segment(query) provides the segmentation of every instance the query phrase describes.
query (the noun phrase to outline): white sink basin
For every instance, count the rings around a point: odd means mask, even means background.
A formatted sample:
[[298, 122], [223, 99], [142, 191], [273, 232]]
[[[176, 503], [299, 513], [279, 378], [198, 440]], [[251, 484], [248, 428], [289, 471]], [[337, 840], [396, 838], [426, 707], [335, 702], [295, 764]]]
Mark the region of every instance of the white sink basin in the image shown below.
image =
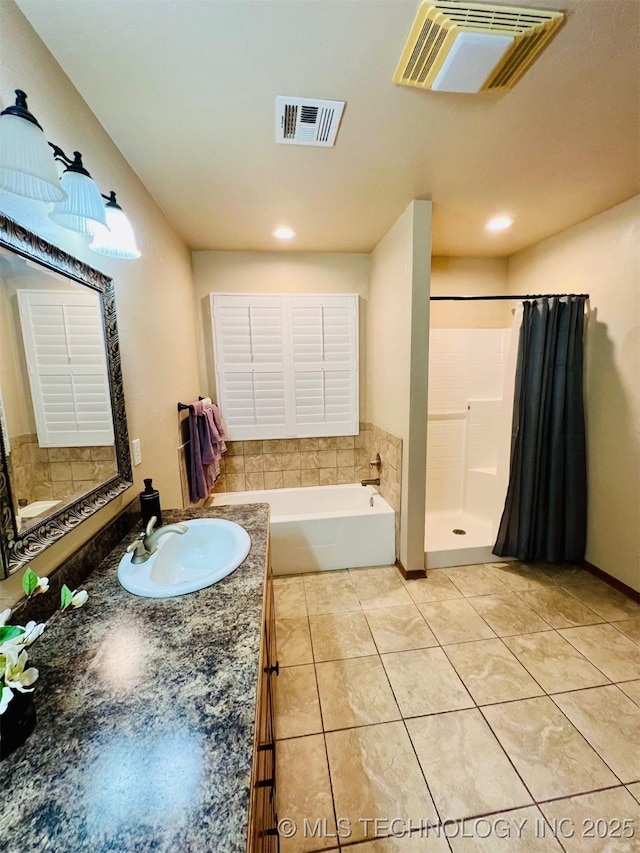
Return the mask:
[[159, 541], [157, 549], [145, 563], [132, 564], [132, 554], [128, 553], [121, 560], [118, 569], [118, 580], [127, 591], [139, 596], [159, 598], [176, 596], [196, 591], [214, 584], [234, 571], [245, 559], [250, 549], [250, 538], [246, 530], [236, 523], [222, 519], [197, 519], [183, 522], [189, 530], [185, 534], [167, 533]]

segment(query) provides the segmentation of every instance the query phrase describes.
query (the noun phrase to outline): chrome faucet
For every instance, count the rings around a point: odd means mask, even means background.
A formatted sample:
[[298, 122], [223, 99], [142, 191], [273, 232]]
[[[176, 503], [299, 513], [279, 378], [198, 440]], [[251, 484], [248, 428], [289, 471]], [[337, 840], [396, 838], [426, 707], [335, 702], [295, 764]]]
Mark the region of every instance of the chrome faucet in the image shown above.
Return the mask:
[[136, 540], [127, 547], [127, 553], [134, 552], [131, 560], [132, 564], [140, 564], [146, 562], [149, 558], [157, 549], [160, 538], [166, 534], [173, 533], [182, 534], [187, 533], [189, 528], [185, 525], [179, 523], [166, 525], [155, 530], [153, 529], [157, 520], [157, 516], [152, 516], [147, 525], [146, 529], [137, 536]]

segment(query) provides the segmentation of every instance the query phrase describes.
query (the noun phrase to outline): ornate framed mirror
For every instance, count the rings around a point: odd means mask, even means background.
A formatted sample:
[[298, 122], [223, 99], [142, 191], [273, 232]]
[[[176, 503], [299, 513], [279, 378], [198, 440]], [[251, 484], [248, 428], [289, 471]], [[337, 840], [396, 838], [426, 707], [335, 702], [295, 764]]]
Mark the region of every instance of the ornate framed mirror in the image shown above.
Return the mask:
[[132, 485], [132, 473], [124, 401], [113, 280], [0, 214], [0, 578], [18, 569]]

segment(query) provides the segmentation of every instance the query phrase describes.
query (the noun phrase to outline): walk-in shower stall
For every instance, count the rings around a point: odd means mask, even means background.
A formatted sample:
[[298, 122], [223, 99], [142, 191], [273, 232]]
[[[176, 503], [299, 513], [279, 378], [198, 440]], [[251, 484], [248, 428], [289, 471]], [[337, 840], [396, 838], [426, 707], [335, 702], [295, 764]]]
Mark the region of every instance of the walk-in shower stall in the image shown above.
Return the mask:
[[506, 491], [508, 472], [508, 454], [512, 397], [505, 388], [513, 383], [510, 358], [511, 328], [447, 328], [431, 330], [429, 350], [429, 390], [425, 548], [427, 568], [479, 563], [498, 559], [490, 553], [495, 540]]
[[[515, 377], [524, 300], [540, 300], [546, 305], [549, 300], [588, 300], [588, 294], [548, 294], [531, 296], [432, 296], [430, 300], [464, 303], [493, 300], [505, 307], [490, 313], [496, 323], [484, 323], [483, 328], [464, 326], [464, 319], [475, 321], [477, 316], [466, 311], [459, 311], [461, 323], [457, 325], [458, 315], [454, 307], [430, 327], [426, 492], [425, 565], [427, 569], [505, 560], [493, 554], [509, 484]], [[530, 420], [523, 433], [521, 415], [523, 399], [529, 399], [529, 412], [542, 411], [537, 400], [523, 392], [524, 384], [519, 392], [520, 453], [524, 437], [538, 434], [549, 441], [549, 430], [539, 430], [541, 420]], [[566, 385], [558, 386], [555, 399], [549, 399], [546, 418], [554, 409], [558, 425], [577, 416], [577, 409], [560, 392]], [[571, 337], [566, 322], [571, 313], [564, 311], [564, 336], [557, 339], [549, 326], [549, 340], [563, 347], [553, 364], [570, 364], [567, 354]], [[564, 506], [563, 480], [556, 478], [558, 487], [551, 497]], [[513, 501], [517, 491], [511, 493], [509, 519], [513, 522]], [[531, 326], [527, 324], [527, 354], [531, 349], [529, 339]], [[537, 388], [536, 371], [532, 366], [533, 388]], [[581, 362], [582, 343], [574, 352], [579, 353]], [[516, 479], [511, 489], [523, 482]], [[546, 482], [541, 469], [540, 482]]]

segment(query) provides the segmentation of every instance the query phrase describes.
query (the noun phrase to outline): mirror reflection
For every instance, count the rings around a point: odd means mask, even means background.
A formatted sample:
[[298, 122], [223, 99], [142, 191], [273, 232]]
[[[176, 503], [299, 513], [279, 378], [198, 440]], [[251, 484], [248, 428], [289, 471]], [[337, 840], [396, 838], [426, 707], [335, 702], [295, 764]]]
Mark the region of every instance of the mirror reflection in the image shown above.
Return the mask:
[[53, 245], [0, 213], [0, 434], [3, 443], [0, 458], [0, 576], [17, 570], [132, 486], [132, 476], [119, 349], [114, 287], [111, 278]]
[[0, 248], [0, 416], [16, 526], [18, 534], [96, 488], [117, 473], [109, 384], [100, 294]]

